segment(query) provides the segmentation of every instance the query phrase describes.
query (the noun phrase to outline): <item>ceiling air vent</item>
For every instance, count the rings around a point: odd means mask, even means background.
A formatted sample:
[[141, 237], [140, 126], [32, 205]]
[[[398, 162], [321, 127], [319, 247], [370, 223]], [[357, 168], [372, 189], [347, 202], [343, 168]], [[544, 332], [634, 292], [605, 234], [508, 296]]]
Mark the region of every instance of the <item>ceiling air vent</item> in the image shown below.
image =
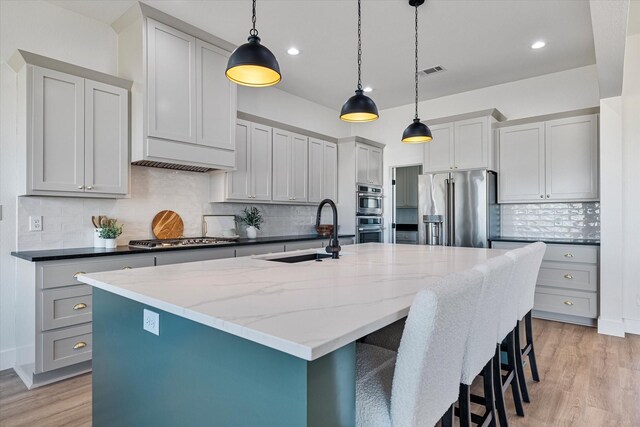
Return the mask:
[[442, 66], [438, 65], [433, 67], [427, 68], [420, 71], [419, 70], [419, 74], [421, 77], [425, 77], [433, 74], [443, 72], [447, 70]]

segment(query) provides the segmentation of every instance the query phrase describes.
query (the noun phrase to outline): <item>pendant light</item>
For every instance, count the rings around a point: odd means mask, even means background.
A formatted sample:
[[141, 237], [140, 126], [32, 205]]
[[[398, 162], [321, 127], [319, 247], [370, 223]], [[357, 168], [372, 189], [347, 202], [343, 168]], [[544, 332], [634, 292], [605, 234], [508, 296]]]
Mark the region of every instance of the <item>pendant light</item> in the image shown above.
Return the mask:
[[432, 141], [432, 135], [428, 126], [421, 122], [418, 115], [418, 95], [419, 91], [418, 84], [418, 6], [424, 3], [424, 0], [409, 0], [409, 4], [415, 8], [415, 116], [413, 122], [404, 131], [402, 137], [402, 142], [407, 143], [422, 143]]
[[280, 68], [276, 58], [270, 50], [261, 44], [256, 27], [256, 0], [253, 0], [252, 15], [252, 23], [253, 25], [248, 38], [248, 42], [236, 48], [229, 58], [225, 74], [229, 80], [241, 85], [253, 87], [263, 87], [275, 85], [281, 80]]
[[340, 115], [340, 119], [347, 122], [367, 122], [376, 120], [379, 116], [377, 107], [374, 101], [369, 97], [364, 94], [361, 82], [361, 59], [362, 55], [361, 40], [361, 1], [358, 0], [358, 44], [357, 59], [358, 75], [357, 88], [354, 95], [346, 101], [342, 107]]

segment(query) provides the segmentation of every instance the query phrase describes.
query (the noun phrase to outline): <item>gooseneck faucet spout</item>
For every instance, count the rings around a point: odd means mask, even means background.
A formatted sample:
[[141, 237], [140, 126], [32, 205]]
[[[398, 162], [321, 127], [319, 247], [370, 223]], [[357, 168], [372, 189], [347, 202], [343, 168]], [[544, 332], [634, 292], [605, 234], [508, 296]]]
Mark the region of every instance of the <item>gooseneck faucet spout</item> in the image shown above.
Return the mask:
[[329, 204], [332, 210], [333, 218], [333, 228], [332, 237], [329, 244], [326, 248], [326, 252], [332, 255], [332, 259], [338, 259], [341, 248], [339, 244], [338, 235], [338, 218], [337, 209], [335, 203], [330, 199], [325, 199], [320, 202], [317, 212], [316, 225], [316, 229], [320, 225], [322, 209], [323, 209], [324, 205]]

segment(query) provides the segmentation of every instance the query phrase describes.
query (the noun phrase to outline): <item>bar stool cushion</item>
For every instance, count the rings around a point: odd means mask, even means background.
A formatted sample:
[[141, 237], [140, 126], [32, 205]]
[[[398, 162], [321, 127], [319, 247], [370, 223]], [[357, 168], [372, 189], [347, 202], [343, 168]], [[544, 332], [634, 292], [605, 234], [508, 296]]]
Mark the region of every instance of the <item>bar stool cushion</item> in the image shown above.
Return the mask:
[[397, 352], [400, 345], [400, 342], [405, 325], [406, 319], [405, 317], [385, 327], [366, 336], [363, 341], [365, 343], [389, 349]]
[[391, 426], [390, 407], [392, 384], [397, 353], [381, 347], [357, 342], [356, 349], [356, 425], [364, 427], [373, 426]]

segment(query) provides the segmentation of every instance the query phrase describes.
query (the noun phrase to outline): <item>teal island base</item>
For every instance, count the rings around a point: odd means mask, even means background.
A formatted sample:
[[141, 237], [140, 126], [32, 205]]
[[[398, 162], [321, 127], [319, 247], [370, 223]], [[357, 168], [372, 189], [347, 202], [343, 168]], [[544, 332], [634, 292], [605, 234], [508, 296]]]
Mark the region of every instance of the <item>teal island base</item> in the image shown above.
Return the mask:
[[[105, 291], [94, 287], [93, 292], [93, 423], [94, 427], [129, 426], [214, 426], [218, 427], [267, 426], [355, 426], [355, 342], [311, 362]], [[143, 329], [143, 312], [145, 308], [159, 313], [159, 337]]]

